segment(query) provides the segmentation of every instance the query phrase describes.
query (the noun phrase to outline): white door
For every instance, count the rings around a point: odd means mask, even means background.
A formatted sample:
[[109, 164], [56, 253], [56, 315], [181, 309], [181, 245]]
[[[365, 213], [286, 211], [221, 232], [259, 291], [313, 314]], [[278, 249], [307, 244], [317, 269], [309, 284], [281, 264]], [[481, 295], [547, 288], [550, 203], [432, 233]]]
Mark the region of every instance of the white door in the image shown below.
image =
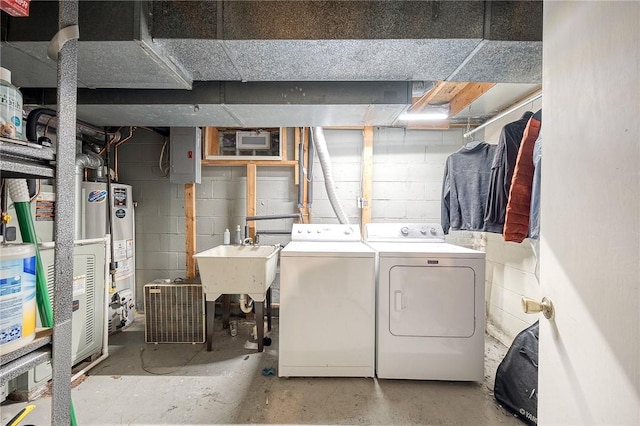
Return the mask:
[[569, 424], [640, 425], [640, 227], [640, 2], [551, 2], [544, 3], [543, 66], [543, 134], [541, 238], [541, 294], [551, 299], [555, 308], [555, 319], [550, 321], [540, 316], [539, 400], [538, 411], [539, 424], [564, 425]]

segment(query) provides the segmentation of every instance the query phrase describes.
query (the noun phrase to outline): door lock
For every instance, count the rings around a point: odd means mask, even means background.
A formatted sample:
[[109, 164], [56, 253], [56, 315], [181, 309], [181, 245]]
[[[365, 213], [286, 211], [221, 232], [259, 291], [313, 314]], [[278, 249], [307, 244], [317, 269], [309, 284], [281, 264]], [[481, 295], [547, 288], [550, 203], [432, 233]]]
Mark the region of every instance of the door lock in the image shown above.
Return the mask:
[[540, 303], [528, 298], [524, 297], [522, 299], [522, 308], [525, 313], [530, 314], [542, 312], [545, 318], [550, 320], [554, 318], [554, 308], [551, 300], [546, 297], [543, 297]]

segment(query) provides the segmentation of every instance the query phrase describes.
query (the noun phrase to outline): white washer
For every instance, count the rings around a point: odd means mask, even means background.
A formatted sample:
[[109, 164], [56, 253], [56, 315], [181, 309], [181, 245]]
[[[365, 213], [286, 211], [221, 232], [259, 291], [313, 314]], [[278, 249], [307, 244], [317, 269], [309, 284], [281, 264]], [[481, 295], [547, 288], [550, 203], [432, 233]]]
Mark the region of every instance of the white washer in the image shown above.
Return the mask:
[[282, 377], [300, 376], [309, 377], [375, 377], [375, 252], [362, 242], [358, 225], [317, 224], [293, 224], [292, 241], [281, 250], [280, 257], [279, 365], [278, 374]]
[[445, 243], [442, 227], [438, 224], [400, 224], [380, 223], [366, 225], [366, 243], [377, 251], [376, 275], [377, 279], [376, 373], [379, 378], [396, 379], [482, 381], [484, 377], [484, 335], [485, 309], [484, 305], [485, 253]]

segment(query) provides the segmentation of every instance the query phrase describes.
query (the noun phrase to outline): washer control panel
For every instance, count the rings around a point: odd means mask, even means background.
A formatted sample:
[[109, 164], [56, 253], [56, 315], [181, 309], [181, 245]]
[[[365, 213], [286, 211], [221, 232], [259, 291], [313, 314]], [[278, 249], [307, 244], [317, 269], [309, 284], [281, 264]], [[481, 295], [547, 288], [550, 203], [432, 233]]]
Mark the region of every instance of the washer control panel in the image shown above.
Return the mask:
[[291, 237], [292, 241], [361, 241], [361, 235], [359, 225], [337, 224], [293, 224]]
[[365, 240], [373, 242], [405, 241], [410, 242], [444, 242], [444, 233], [441, 225], [436, 223], [370, 223], [365, 225]]

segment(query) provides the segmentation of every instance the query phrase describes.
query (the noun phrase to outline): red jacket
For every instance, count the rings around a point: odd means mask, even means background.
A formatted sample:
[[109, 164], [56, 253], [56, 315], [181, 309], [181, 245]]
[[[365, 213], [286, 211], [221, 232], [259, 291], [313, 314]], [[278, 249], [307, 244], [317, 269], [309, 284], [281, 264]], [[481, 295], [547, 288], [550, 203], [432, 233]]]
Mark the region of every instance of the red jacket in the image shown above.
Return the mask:
[[530, 119], [524, 131], [517, 158], [514, 173], [512, 178], [507, 207], [503, 235], [504, 241], [521, 242], [527, 237], [529, 231], [529, 220], [531, 200], [531, 195], [534, 171], [533, 158], [533, 151], [535, 143], [540, 131], [542, 110], [538, 110]]

